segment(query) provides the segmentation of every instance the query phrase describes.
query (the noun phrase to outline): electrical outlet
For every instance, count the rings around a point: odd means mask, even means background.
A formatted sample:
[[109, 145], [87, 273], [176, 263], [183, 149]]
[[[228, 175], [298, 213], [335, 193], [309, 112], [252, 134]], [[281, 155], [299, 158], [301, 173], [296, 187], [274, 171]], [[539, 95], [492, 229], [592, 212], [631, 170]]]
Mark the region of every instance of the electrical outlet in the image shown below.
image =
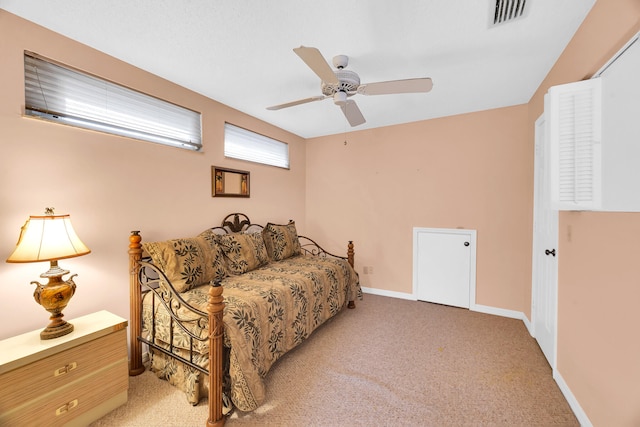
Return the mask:
[[373, 266], [369, 266], [368, 270], [369, 274], [373, 274]]
[[368, 270], [369, 271], [367, 266], [364, 266], [363, 269], [363, 274], [368, 274]]

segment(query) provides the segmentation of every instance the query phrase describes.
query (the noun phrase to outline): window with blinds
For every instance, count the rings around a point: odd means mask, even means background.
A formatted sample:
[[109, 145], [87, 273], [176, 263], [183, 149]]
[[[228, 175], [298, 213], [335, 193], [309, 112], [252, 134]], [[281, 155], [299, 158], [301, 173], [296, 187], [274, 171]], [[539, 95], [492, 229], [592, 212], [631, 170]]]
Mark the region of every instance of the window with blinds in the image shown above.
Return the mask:
[[24, 59], [25, 93], [25, 115], [32, 116], [69, 125], [196, 151], [202, 150], [201, 121], [201, 114], [194, 111], [50, 61], [35, 54], [25, 52]]
[[225, 123], [224, 155], [228, 157], [289, 169], [289, 155], [288, 144], [282, 142], [227, 123]]

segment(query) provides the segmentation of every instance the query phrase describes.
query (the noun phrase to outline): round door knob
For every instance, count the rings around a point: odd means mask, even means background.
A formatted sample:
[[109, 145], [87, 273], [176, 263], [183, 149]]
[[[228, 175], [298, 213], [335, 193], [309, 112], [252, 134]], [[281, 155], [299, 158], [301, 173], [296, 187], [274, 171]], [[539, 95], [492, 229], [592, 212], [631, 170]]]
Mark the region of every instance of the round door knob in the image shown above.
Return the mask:
[[469, 246], [470, 243], [468, 242], [464, 242], [464, 246]]

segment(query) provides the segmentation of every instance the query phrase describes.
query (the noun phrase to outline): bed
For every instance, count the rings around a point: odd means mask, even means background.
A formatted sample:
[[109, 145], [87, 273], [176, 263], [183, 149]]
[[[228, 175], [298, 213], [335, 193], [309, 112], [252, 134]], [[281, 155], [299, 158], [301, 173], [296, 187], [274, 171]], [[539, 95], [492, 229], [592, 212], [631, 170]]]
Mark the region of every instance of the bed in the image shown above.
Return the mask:
[[349, 242], [345, 258], [328, 252], [311, 239], [297, 234], [294, 221], [282, 225], [269, 223], [264, 226], [252, 223], [245, 214], [233, 213], [224, 218], [221, 225], [205, 230], [197, 236], [157, 242], [142, 242], [141, 232], [133, 231], [129, 238], [129, 252], [131, 317], [130, 338], [131, 358], [130, 375], [137, 375], [146, 370], [142, 360], [143, 344], [149, 349], [149, 366], [151, 370], [185, 392], [187, 400], [194, 405], [208, 395], [209, 415], [207, 426], [222, 426], [231, 410], [251, 411], [259, 407], [265, 397], [264, 380], [272, 365], [287, 352], [306, 340], [315, 330], [346, 307], [355, 308], [355, 300], [363, 297], [355, 270], [353, 242]]

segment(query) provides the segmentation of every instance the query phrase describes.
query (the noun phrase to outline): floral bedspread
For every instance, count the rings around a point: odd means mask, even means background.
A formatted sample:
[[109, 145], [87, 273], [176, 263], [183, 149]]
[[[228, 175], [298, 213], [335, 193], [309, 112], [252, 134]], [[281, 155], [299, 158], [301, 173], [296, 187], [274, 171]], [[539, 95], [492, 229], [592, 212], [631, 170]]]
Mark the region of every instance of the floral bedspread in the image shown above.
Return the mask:
[[[262, 404], [265, 397], [264, 379], [272, 365], [284, 354], [308, 338], [315, 329], [340, 311], [348, 301], [361, 298], [361, 291], [356, 273], [346, 261], [329, 257], [295, 256], [237, 276], [228, 276], [221, 282], [224, 289], [225, 308], [223, 317], [225, 326], [225, 346], [229, 348], [230, 397], [236, 407], [243, 411], [252, 411]], [[194, 306], [206, 312], [208, 284], [180, 294]], [[168, 316], [161, 313], [156, 303], [156, 338], [168, 342], [169, 334]], [[174, 326], [174, 346], [189, 349], [187, 335]], [[187, 328], [200, 337], [207, 337], [207, 325], [200, 322], [189, 322]], [[149, 303], [142, 312], [144, 321], [143, 334], [148, 334], [151, 317]], [[208, 341], [194, 344], [194, 351], [207, 354]], [[180, 316], [194, 319], [194, 315], [186, 313], [181, 309]], [[164, 317], [164, 324], [159, 324]]]

